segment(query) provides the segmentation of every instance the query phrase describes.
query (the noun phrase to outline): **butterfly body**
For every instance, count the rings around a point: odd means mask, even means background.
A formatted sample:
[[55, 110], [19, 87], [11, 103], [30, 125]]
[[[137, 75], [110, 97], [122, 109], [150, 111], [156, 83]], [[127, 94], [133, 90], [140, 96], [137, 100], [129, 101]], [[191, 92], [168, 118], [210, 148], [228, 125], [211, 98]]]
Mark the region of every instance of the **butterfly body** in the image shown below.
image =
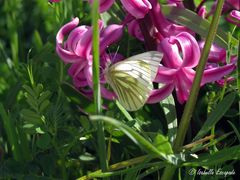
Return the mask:
[[141, 108], [146, 102], [153, 87], [152, 82], [156, 75], [159, 64], [162, 58], [162, 53], [155, 51], [148, 51], [150, 52], [143, 53], [126, 59], [109, 66], [105, 72], [105, 77], [107, 81], [110, 85], [118, 97], [119, 102], [129, 111], [135, 111]]

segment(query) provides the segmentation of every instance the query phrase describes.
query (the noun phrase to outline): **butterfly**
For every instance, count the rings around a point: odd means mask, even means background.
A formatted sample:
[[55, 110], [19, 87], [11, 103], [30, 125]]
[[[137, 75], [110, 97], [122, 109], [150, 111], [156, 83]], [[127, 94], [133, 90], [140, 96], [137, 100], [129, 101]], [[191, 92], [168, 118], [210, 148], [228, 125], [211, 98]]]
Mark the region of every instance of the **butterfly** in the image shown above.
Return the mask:
[[120, 103], [121, 103], [126, 110], [131, 111], [135, 111], [141, 108], [146, 102], [153, 87], [152, 81], [155, 79], [159, 65], [160, 61], [162, 60], [163, 54], [159, 52], [155, 51], [150, 51], [130, 57], [124, 60], [108, 66], [105, 70], [104, 74], [106, 80], [116, 94]]

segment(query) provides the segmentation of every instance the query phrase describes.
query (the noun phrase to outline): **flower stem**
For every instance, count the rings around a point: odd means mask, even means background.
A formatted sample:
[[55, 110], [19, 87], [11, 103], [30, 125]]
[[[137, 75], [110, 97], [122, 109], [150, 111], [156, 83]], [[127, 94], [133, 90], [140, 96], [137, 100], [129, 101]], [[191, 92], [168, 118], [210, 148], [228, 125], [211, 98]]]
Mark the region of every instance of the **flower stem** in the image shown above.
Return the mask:
[[[236, 70], [237, 76], [237, 86], [239, 94], [238, 92], [239, 95], [240, 93], [240, 32], [238, 35], [238, 52], [237, 67], [237, 72]], [[240, 111], [240, 101], [239, 103], [239, 113]], [[240, 116], [239, 114], [239, 118], [240, 120]]]
[[0, 101], [0, 121], [2, 120], [3, 122], [3, 126], [7, 136], [8, 140], [9, 143], [11, 148], [10, 150], [12, 151], [14, 160], [19, 161], [23, 161], [23, 154], [22, 154], [20, 145], [18, 141], [19, 140], [18, 136], [16, 132], [16, 128], [13, 123], [6, 111], [2, 103]]
[[154, 34], [155, 32], [154, 27], [152, 23], [151, 18], [149, 14], [148, 14], [142, 19], [138, 20], [139, 26], [142, 33], [144, 37], [146, 49], [149, 51], [154, 50], [158, 49], [157, 48], [156, 38], [154, 38]]
[[[93, 79], [94, 99], [94, 105], [96, 115], [101, 113], [101, 99], [99, 75], [99, 28], [98, 24], [99, 10], [99, 2], [98, 0], [94, 0], [92, 8], [92, 16], [93, 36]], [[98, 120], [97, 125], [97, 132], [98, 144], [98, 148], [99, 152], [98, 152], [100, 160], [100, 165], [103, 172], [107, 170], [107, 165], [106, 150], [104, 133], [104, 129], [103, 122]]]
[[[216, 10], [213, 17], [208, 33], [203, 50], [201, 56], [196, 72], [196, 73], [193, 84], [190, 94], [189, 98], [185, 106], [183, 114], [180, 123], [177, 133], [176, 139], [173, 146], [173, 150], [176, 152], [181, 148], [184, 142], [185, 137], [189, 126], [193, 111], [195, 107], [200, 87], [200, 85], [202, 77], [207, 60], [210, 49], [214, 39], [221, 14], [222, 9], [224, 1], [225, 0], [219, 0], [217, 6]], [[168, 180], [172, 179], [176, 169], [176, 167], [170, 166], [165, 169], [165, 170], [162, 177], [162, 180]]]

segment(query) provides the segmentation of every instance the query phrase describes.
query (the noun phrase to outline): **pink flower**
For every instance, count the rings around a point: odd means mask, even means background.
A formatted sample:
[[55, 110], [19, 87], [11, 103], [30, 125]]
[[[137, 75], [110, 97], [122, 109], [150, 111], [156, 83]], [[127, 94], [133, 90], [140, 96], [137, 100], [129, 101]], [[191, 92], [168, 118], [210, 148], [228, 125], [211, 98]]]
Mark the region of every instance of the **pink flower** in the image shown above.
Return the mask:
[[[66, 63], [70, 63], [72, 64], [68, 71], [73, 80], [74, 85], [87, 95], [91, 96], [92, 92], [91, 87], [92, 89], [92, 27], [88, 26], [76, 26], [80, 23], [78, 18], [74, 18], [72, 21], [64, 25], [58, 32], [56, 38], [56, 51], [60, 58]], [[100, 59], [101, 71], [105, 69], [107, 63], [113, 59], [122, 58], [117, 54], [114, 58], [110, 56], [112, 55], [105, 52], [107, 47], [121, 38], [123, 30], [123, 26], [114, 24], [104, 28], [103, 23], [99, 20], [100, 38]], [[109, 99], [113, 99], [115, 96], [115, 94], [107, 90], [104, 86], [106, 82], [102, 74], [101, 81], [101, 88], [102, 96]], [[65, 37], [66, 41], [64, 41]]]
[[184, 7], [183, 2], [183, 0], [168, 0], [168, 4], [175, 5], [179, 7]]
[[60, 2], [62, 0], [48, 0], [51, 2]]
[[[210, 52], [208, 58], [208, 62], [211, 62], [216, 63], [223, 62], [223, 64], [226, 60], [226, 51], [225, 49], [220, 47], [215, 44], [214, 43], [211, 47]], [[199, 44], [200, 49], [202, 50], [204, 46], [204, 41], [200, 41]]]
[[158, 31], [163, 37], [167, 37], [171, 36], [176, 35], [182, 32], [187, 32], [191, 34], [193, 34], [194, 33], [187, 28], [186, 27], [175, 24], [167, 20], [165, 16], [162, 14], [160, 5], [159, 4], [157, 0], [149, 0], [151, 3], [153, 8], [152, 9], [150, 12], [151, 19], [154, 25]]
[[131, 36], [135, 37], [141, 41], [144, 41], [144, 38], [140, 29], [138, 22], [135, 20], [131, 21], [128, 25], [128, 32]]
[[[198, 64], [200, 56], [200, 50], [198, 44], [192, 35], [186, 32], [182, 32], [175, 36], [163, 39], [160, 44], [159, 48], [164, 54], [163, 62], [165, 66], [159, 66], [158, 73], [154, 81], [162, 85], [159, 89], [153, 90], [148, 100], [148, 103], [155, 103], [167, 97], [175, 88], [176, 92], [177, 98], [180, 103], [184, 103], [188, 99], [192, 84], [194, 79], [195, 73], [194, 69]], [[203, 75], [201, 85], [221, 79], [224, 76], [230, 73], [235, 67], [234, 63], [220, 67], [213, 67], [209, 69], [205, 70]]]
[[239, 0], [228, 0], [225, 2], [225, 6], [226, 4], [232, 6], [233, 9], [240, 10], [240, 4]]
[[[100, 11], [99, 9], [100, 13], [101, 13], [108, 10], [112, 5], [113, 4], [115, 0], [99, 0], [100, 4], [99, 7], [100, 5]], [[90, 3], [93, 3], [94, 0], [89, 0]]]
[[232, 23], [238, 25], [236, 26], [240, 27], [240, 11], [234, 10], [233, 9], [227, 17], [227, 20]]
[[133, 16], [138, 19], [144, 18], [144, 16], [148, 13], [151, 8], [152, 10], [152, 6], [151, 3], [147, 0], [121, 0], [121, 2], [124, 7], [128, 12], [129, 13]]
[[198, 12], [198, 15], [203, 18], [205, 18], [207, 14], [206, 7], [207, 6], [201, 6]]
[[[121, 2], [123, 6], [127, 11], [130, 14], [136, 18], [139, 19], [143, 18], [149, 11], [152, 7], [148, 0], [121, 0]], [[115, 0], [100, 0], [100, 13], [101, 13], [107, 10], [111, 7]], [[91, 3], [93, 3], [93, 0], [87, 0]]]

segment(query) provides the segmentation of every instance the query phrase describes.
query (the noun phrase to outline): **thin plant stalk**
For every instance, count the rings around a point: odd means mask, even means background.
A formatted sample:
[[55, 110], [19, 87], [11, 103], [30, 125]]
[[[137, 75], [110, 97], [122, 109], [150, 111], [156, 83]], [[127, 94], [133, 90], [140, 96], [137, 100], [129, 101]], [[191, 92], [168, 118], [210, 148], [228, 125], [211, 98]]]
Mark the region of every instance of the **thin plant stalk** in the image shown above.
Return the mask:
[[10, 147], [13, 154], [13, 156], [16, 161], [22, 161], [23, 159], [23, 158], [20, 146], [18, 142], [18, 137], [17, 135], [15, 126], [13, 124], [2, 103], [0, 103], [0, 118], [2, 118], [3, 122], [4, 128], [6, 132]]
[[[99, 2], [98, 0], [94, 0], [92, 8], [92, 16], [93, 36], [93, 79], [94, 99], [94, 107], [96, 115], [101, 113], [101, 99], [99, 75], [99, 28], [98, 24], [99, 10]], [[105, 139], [103, 122], [98, 120], [97, 125], [97, 130], [98, 146], [98, 150], [100, 161], [100, 165], [103, 172], [107, 170], [108, 169], [106, 151]]]
[[[225, 0], [219, 0], [212, 20], [211, 23], [205, 43], [200, 59], [196, 72], [195, 78], [194, 79], [193, 86], [192, 86], [189, 98], [185, 106], [183, 114], [180, 123], [177, 133], [176, 139], [173, 146], [173, 150], [176, 152], [182, 147], [190, 122], [196, 103], [200, 87], [201, 80], [208, 57], [211, 46], [215, 37], [221, 13], [224, 1]], [[176, 167], [170, 166], [168, 166], [164, 171], [163, 175], [161, 179], [164, 180], [168, 180], [172, 179], [176, 169]]]
[[[238, 35], [238, 56], [237, 65], [237, 69], [236, 73], [237, 71], [237, 77], [236, 75], [237, 79], [237, 83], [238, 93], [240, 96], [240, 32]], [[239, 113], [240, 111], [240, 101], [239, 103]], [[239, 115], [239, 120], [240, 118], [240, 113]]]

